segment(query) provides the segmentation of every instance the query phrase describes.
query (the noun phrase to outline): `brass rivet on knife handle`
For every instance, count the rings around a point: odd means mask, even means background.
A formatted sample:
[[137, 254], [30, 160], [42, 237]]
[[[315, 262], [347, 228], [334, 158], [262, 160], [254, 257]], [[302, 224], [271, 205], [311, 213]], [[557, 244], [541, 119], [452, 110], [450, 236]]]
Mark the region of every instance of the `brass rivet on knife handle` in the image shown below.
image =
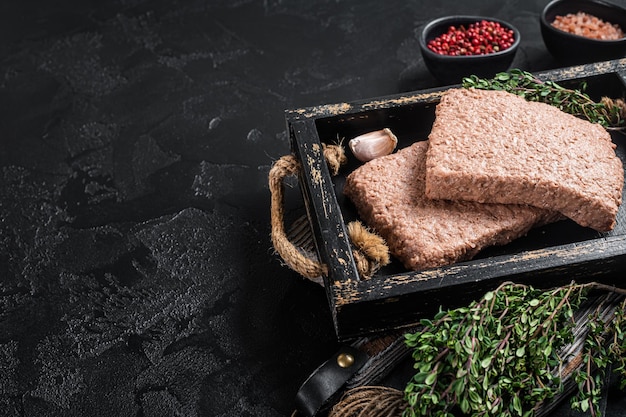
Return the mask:
[[351, 355], [347, 353], [340, 353], [337, 357], [337, 364], [342, 368], [347, 368], [353, 365], [355, 361], [354, 357]]

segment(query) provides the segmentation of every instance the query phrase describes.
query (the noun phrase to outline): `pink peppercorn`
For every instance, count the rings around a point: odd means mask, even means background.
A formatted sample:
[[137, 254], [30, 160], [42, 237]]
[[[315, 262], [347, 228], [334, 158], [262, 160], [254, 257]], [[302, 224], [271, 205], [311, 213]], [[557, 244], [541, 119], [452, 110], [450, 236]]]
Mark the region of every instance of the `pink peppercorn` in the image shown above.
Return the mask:
[[450, 26], [446, 32], [427, 43], [427, 47], [432, 51], [438, 54], [455, 56], [462, 55], [482, 55], [505, 50], [513, 45], [514, 41], [514, 32], [497, 22], [483, 20], [471, 24], [466, 28], [462, 25], [458, 27]]

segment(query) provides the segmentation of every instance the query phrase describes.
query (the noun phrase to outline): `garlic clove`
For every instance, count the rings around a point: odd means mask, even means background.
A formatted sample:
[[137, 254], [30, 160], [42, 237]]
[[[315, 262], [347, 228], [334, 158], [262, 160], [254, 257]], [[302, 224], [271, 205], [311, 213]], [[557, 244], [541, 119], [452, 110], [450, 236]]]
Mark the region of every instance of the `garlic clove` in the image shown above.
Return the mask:
[[396, 148], [398, 141], [396, 137], [389, 128], [383, 128], [385, 129], [370, 132], [356, 137], [350, 140], [348, 144], [352, 152], [357, 159], [362, 162], [367, 162], [378, 157], [391, 154]]

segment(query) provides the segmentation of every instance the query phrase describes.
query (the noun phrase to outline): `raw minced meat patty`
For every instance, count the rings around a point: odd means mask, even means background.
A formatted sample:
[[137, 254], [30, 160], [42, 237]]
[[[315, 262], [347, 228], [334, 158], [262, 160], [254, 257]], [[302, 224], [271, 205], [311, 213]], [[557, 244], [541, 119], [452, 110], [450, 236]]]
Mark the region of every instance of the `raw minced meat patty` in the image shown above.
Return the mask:
[[505, 244], [527, 233], [531, 227], [561, 219], [560, 214], [525, 205], [484, 204], [472, 202], [460, 202], [428, 199], [425, 195], [426, 159], [427, 141], [420, 141], [393, 154], [375, 159], [357, 168], [347, 177], [344, 192], [355, 205], [361, 218], [385, 239], [392, 254], [402, 262], [406, 268], [416, 270], [440, 266], [470, 259], [485, 247]]
[[621, 203], [624, 173], [621, 161], [615, 154], [615, 146], [608, 132], [601, 126], [566, 113], [551, 105], [529, 101], [508, 92], [470, 89], [449, 89], [436, 107], [436, 118], [429, 137], [430, 144], [426, 160], [426, 196], [435, 199], [448, 199], [507, 204], [527, 204], [561, 213], [583, 226], [600, 231], [610, 231], [615, 225], [618, 208]]

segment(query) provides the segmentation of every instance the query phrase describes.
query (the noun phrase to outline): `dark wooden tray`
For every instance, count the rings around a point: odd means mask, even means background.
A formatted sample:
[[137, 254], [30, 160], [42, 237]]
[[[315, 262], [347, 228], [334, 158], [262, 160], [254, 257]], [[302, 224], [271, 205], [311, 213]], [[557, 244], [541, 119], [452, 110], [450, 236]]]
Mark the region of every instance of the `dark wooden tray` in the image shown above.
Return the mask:
[[[346, 232], [346, 224], [357, 217], [355, 208], [342, 192], [346, 175], [360, 164], [347, 149], [349, 161], [337, 176], [331, 177], [321, 152], [321, 143], [331, 144], [342, 138], [346, 140], [363, 133], [388, 127], [398, 136], [400, 149], [427, 137], [434, 119], [434, 108], [446, 87], [347, 103], [341, 103], [286, 111], [286, 120], [293, 151], [303, 167], [300, 185], [320, 258], [329, 268], [329, 275], [325, 278], [325, 285], [337, 335], [340, 340], [413, 325], [421, 318], [434, 314], [440, 307], [451, 308], [465, 304], [505, 281], [524, 283], [539, 288], [551, 287], [572, 282], [598, 281], [619, 286], [626, 267], [626, 209], [623, 204], [618, 213], [617, 226], [609, 233], [599, 233], [567, 220], [532, 230], [528, 235], [505, 246], [488, 248], [471, 261], [416, 272], [408, 271], [397, 261], [382, 269], [370, 280], [359, 280]], [[587, 83], [586, 92], [597, 101], [603, 96], [617, 98], [626, 95], [626, 59], [622, 59], [560, 69], [536, 74], [541, 79], [555, 81], [565, 86], [578, 87], [583, 81]], [[620, 133], [612, 133], [618, 155], [626, 167], [626, 136]]]

